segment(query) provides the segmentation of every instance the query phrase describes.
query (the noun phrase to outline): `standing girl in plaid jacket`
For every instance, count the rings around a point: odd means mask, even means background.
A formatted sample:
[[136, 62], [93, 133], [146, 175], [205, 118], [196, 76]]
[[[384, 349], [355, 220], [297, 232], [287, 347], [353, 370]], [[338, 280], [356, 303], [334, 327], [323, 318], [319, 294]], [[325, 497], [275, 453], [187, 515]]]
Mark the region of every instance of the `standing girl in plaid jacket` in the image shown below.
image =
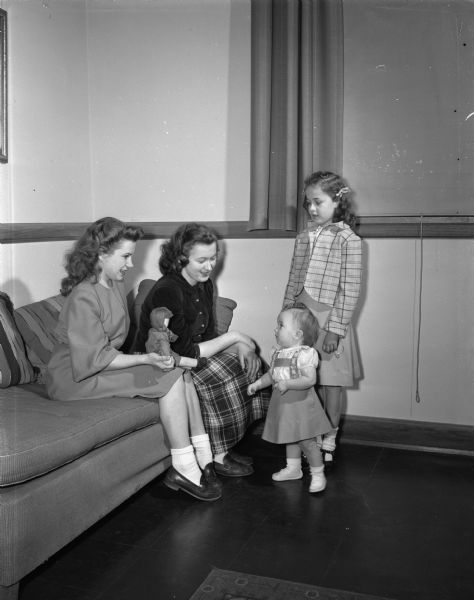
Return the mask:
[[304, 182], [304, 205], [309, 217], [308, 227], [297, 236], [284, 298], [283, 306], [292, 305], [295, 301], [304, 303], [317, 318], [320, 328], [316, 346], [320, 356], [320, 367], [318, 378], [320, 396], [333, 429], [323, 436], [322, 445], [324, 462], [328, 466], [333, 464], [336, 439], [342, 408], [342, 388], [353, 385], [355, 380], [360, 378], [360, 362], [351, 324], [351, 320], [359, 298], [361, 284], [362, 260], [361, 240], [352, 229], [356, 219], [352, 204], [353, 192], [342, 177], [332, 172], [319, 171], [310, 175]]

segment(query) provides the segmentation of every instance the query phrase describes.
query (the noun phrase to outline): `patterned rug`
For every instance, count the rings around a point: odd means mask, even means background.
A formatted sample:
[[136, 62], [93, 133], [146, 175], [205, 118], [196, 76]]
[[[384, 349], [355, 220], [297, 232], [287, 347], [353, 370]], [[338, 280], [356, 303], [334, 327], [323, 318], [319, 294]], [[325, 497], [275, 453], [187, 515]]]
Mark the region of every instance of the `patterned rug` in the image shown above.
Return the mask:
[[382, 597], [326, 588], [298, 583], [294, 582], [218, 569], [213, 569], [189, 600], [389, 600]]

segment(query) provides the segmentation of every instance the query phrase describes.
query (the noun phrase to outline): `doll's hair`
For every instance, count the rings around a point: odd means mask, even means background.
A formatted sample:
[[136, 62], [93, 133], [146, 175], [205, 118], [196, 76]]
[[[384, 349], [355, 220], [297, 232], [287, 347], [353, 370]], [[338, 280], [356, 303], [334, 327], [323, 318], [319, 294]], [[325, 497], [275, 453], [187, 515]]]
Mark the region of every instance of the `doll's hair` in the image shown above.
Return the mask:
[[87, 279], [97, 282], [101, 269], [99, 265], [99, 255], [112, 253], [119, 243], [126, 239], [135, 242], [143, 237], [144, 233], [142, 228], [128, 225], [113, 217], [105, 217], [92, 223], [75, 243], [73, 247], [65, 256], [65, 268], [67, 275], [61, 282], [61, 294], [66, 297], [76, 285]]
[[308, 206], [306, 195], [306, 191], [309, 186], [320, 186], [321, 190], [338, 203], [333, 216], [333, 222], [337, 222], [342, 221], [346, 223], [352, 228], [356, 225], [356, 216], [354, 206], [354, 193], [349, 186], [346, 180], [338, 174], [328, 171], [317, 171], [308, 176], [304, 181], [303, 200], [303, 205], [306, 210]]
[[295, 303], [285, 307], [284, 310], [291, 312], [295, 324], [303, 333], [303, 343], [308, 346], [313, 347], [316, 341], [319, 333], [319, 325], [317, 319], [309, 309], [303, 303]]
[[168, 241], [164, 242], [161, 246], [161, 255], [159, 259], [159, 267], [162, 274], [166, 275], [172, 273], [181, 273], [181, 271], [189, 262], [189, 256], [194, 245], [199, 244], [210, 245], [216, 242], [216, 250], [218, 238], [216, 233], [211, 229], [205, 225], [192, 222], [180, 226], [174, 233]]
[[151, 311], [150, 316], [150, 322], [153, 327], [157, 328], [157, 322], [159, 327], [163, 327], [165, 318], [171, 319], [173, 315], [172, 311], [166, 307], [156, 307]]

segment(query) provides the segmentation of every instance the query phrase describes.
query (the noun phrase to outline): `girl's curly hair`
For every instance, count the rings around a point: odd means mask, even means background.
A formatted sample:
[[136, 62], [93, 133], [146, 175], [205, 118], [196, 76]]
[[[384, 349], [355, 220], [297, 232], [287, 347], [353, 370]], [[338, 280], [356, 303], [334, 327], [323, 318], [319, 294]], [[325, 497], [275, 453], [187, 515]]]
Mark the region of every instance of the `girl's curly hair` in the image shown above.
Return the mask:
[[209, 245], [215, 242], [217, 247], [218, 236], [215, 232], [205, 225], [192, 222], [180, 226], [174, 233], [168, 241], [164, 242], [161, 246], [161, 255], [159, 261], [159, 268], [163, 276], [172, 273], [181, 273], [181, 271], [189, 262], [189, 255], [194, 245], [199, 244]]
[[307, 208], [306, 193], [307, 188], [311, 186], [320, 186], [321, 190], [338, 203], [333, 216], [333, 222], [343, 221], [353, 228], [356, 224], [357, 219], [353, 204], [354, 193], [348, 185], [345, 179], [339, 175], [329, 171], [317, 171], [306, 178], [304, 182], [303, 201], [303, 205], [305, 209]]
[[100, 271], [99, 262], [99, 254], [110, 254], [123, 239], [136, 242], [144, 236], [143, 228], [128, 225], [113, 217], [104, 217], [88, 226], [85, 231], [65, 257], [65, 268], [67, 275], [61, 282], [61, 294], [66, 297], [76, 285], [87, 279], [97, 282]]

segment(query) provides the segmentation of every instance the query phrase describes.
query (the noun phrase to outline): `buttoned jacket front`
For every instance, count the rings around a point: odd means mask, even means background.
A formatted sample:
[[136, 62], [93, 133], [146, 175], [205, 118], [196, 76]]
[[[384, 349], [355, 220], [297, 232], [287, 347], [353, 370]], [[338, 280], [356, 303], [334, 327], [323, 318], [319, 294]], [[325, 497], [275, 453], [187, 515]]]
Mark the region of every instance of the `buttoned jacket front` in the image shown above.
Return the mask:
[[311, 249], [310, 228], [306, 229], [297, 235], [283, 305], [292, 304], [303, 289], [316, 301], [332, 307], [325, 328], [343, 337], [350, 322], [360, 294], [362, 265], [362, 245], [360, 239], [347, 224], [342, 222], [332, 223], [323, 228], [317, 236], [312, 251]]

